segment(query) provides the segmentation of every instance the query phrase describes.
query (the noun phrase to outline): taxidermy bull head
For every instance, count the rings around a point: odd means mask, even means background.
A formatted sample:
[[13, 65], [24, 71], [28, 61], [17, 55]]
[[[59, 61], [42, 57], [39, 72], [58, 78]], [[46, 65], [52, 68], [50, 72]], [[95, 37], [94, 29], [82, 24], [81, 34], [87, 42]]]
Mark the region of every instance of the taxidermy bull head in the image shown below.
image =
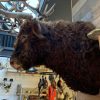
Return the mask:
[[49, 23], [44, 23], [32, 20], [28, 20], [21, 26], [20, 31], [16, 40], [15, 47], [15, 49], [12, 55], [11, 60], [11, 64], [14, 68], [18, 69], [22, 68], [26, 70], [33, 66], [41, 65], [45, 65], [45, 66], [50, 68], [58, 74], [64, 79], [68, 86], [75, 90], [76, 91], [78, 90], [86, 93], [93, 94], [97, 94], [99, 93], [100, 83], [100, 52], [98, 44], [98, 42], [90, 39], [86, 35], [95, 28], [95, 26], [88, 22], [80, 22], [68, 23], [64, 21], [53, 22]]
[[[86, 93], [94, 95], [99, 93], [100, 85], [100, 52], [98, 44], [98, 41], [90, 39], [86, 35], [91, 31], [95, 29], [95, 27], [92, 23], [88, 22], [81, 22], [83, 21], [77, 22], [67, 22], [63, 21], [49, 22], [38, 21], [33, 19], [32, 20], [30, 15], [30, 20], [25, 21], [21, 26], [21, 27], [14, 46], [15, 49], [11, 57], [10, 62], [12, 66], [13, 67], [17, 69], [22, 69], [26, 70], [30, 68], [31, 67], [39, 65], [44, 65], [49, 68], [56, 72], [58, 74], [65, 80], [66, 84], [74, 90], [76, 91], [80, 91]], [[18, 18], [18, 14], [20, 14], [19, 18], [23, 16], [24, 14], [23, 18], [25, 18], [25, 14], [18, 13], [17, 16]], [[0, 10], [4, 14], [9, 16], [9, 13]], [[15, 17], [16, 15], [16, 14], [13, 13], [11, 17]]]

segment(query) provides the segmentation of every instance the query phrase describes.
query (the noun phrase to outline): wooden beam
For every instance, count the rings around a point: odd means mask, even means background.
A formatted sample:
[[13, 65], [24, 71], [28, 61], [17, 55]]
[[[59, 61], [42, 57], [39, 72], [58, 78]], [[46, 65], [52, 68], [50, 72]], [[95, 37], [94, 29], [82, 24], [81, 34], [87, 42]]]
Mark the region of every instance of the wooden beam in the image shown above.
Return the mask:
[[12, 12], [1, 9], [0, 10], [0, 14], [4, 15], [9, 18], [17, 18], [22, 19], [20, 18], [25, 19], [32, 19], [33, 17], [31, 13], [18, 12]]

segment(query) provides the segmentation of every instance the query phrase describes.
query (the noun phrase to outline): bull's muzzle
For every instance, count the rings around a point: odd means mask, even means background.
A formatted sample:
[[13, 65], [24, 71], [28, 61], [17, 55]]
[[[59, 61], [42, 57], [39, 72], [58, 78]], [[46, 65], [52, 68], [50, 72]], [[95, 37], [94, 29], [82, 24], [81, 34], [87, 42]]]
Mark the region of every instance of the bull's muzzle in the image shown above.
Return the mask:
[[17, 64], [15, 60], [14, 59], [10, 59], [10, 65], [14, 68], [21, 71], [24, 69], [20, 66], [22, 65]]

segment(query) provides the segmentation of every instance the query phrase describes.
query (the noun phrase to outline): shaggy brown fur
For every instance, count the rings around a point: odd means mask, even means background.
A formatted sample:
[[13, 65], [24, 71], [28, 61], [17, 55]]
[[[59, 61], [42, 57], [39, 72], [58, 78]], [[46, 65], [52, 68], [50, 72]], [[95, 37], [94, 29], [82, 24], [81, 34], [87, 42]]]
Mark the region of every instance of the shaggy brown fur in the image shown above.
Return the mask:
[[[16, 68], [18, 69], [22, 67], [26, 70], [33, 66], [41, 65], [43, 64], [50, 68], [62, 77], [65, 81], [67, 85], [76, 91], [78, 90], [86, 93], [93, 94], [93, 95], [98, 94], [100, 86], [100, 51], [98, 46], [98, 42], [90, 39], [87, 37], [87, 33], [94, 29], [95, 27], [94, 25], [89, 22], [79, 22], [69, 23], [62, 21], [60, 21], [52, 23], [46, 23], [30, 21], [28, 21], [22, 25], [19, 33], [15, 47], [15, 49], [11, 58], [11, 65]], [[39, 37], [40, 34], [40, 39]]]

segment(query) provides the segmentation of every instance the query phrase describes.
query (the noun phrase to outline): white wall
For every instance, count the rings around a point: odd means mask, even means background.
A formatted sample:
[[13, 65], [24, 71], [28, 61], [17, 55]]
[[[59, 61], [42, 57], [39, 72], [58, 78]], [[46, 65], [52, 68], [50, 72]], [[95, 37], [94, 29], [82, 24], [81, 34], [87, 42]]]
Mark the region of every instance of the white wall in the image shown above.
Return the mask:
[[79, 21], [80, 20], [89, 21], [93, 22], [96, 26], [100, 28], [100, 0], [79, 0], [76, 4], [72, 9], [72, 17], [73, 21]]
[[37, 86], [37, 84], [39, 80], [40, 75], [35, 75], [25, 74], [11, 73], [7, 72], [6, 76], [4, 76], [8, 78], [8, 80], [11, 78], [13, 78], [14, 82], [13, 80], [12, 86], [9, 92], [7, 94], [6, 91], [1, 85], [0, 88], [0, 100], [4, 99], [11, 100], [18, 100], [16, 94], [17, 85], [20, 84], [23, 86], [21, 87], [28, 88], [36, 88]]

